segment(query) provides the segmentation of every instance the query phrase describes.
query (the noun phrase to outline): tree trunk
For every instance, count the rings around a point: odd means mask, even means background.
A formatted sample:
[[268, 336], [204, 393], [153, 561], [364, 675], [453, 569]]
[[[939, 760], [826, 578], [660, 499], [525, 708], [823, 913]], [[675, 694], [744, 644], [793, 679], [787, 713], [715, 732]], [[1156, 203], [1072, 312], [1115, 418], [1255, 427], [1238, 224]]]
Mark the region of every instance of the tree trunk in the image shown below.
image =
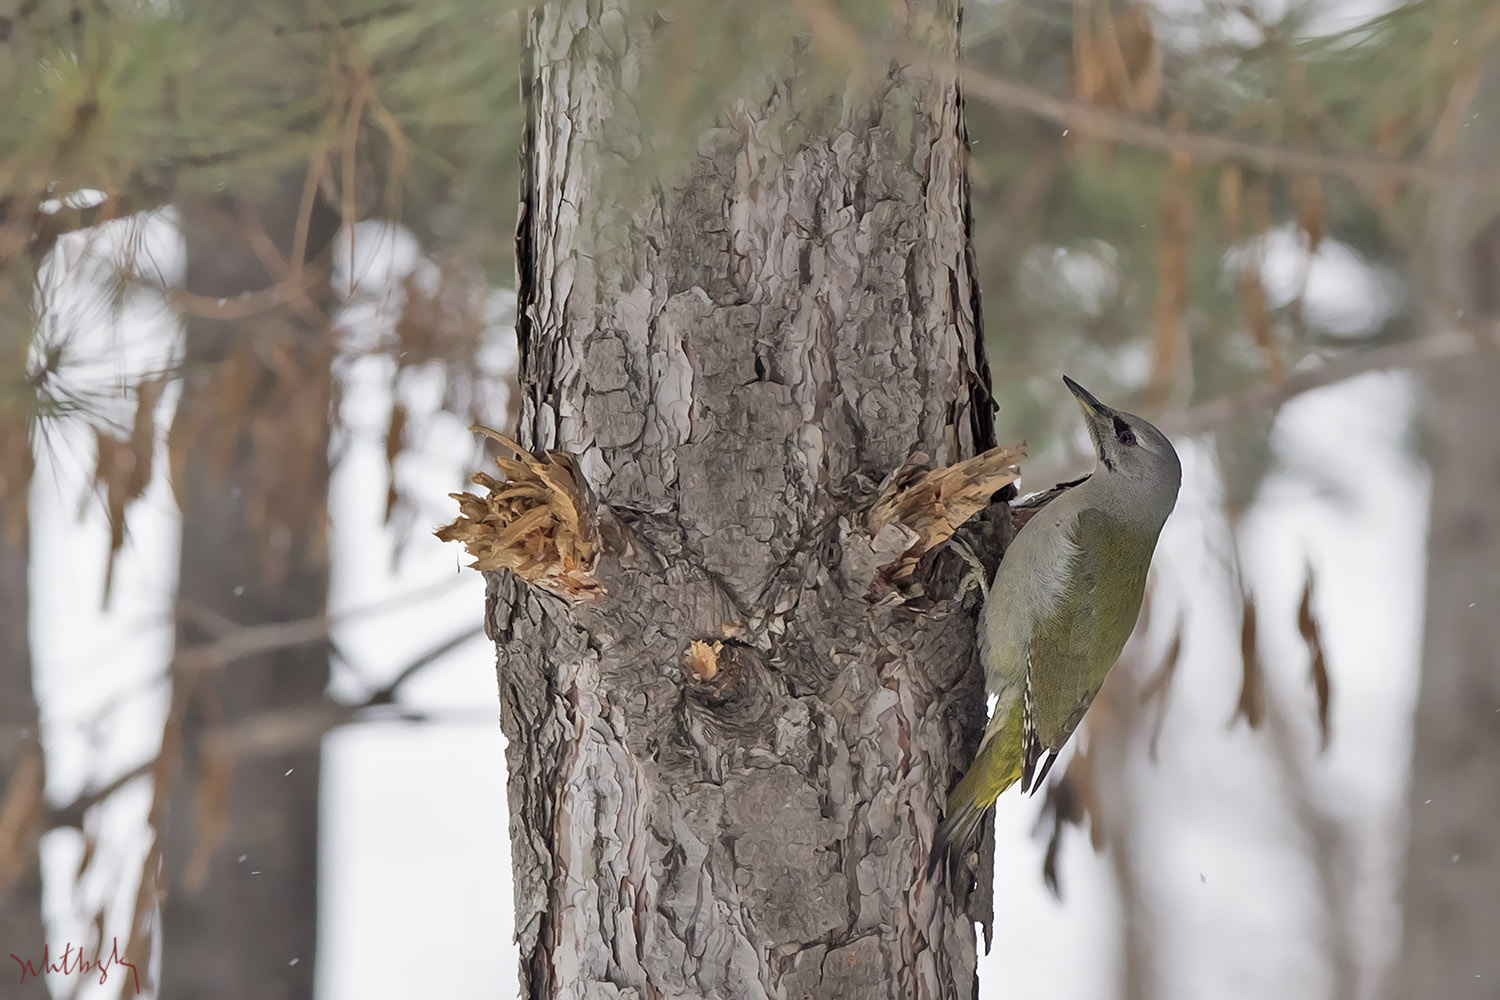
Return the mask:
[[[283, 294], [279, 304], [230, 320], [191, 315], [187, 320], [183, 388], [170, 438], [174, 486], [182, 513], [182, 542], [177, 610], [178, 654], [235, 628], [316, 617], [327, 608], [326, 514], [332, 343], [324, 310], [330, 306], [329, 251], [339, 220], [319, 203], [307, 221], [305, 292]], [[321, 698], [329, 678], [328, 648], [321, 643], [282, 649], [201, 671], [179, 654], [171, 723], [181, 725], [181, 769], [169, 801], [166, 865], [169, 885], [163, 912], [162, 993], [164, 998], [312, 998], [317, 911], [319, 748], [270, 752], [239, 764], [214, 747], [215, 732], [244, 718]], [[211, 302], [260, 291], [288, 278], [266, 247], [291, 261], [302, 200], [302, 176], [289, 176], [260, 205], [227, 197], [181, 203], [187, 250], [186, 291]]]
[[[26, 462], [0, 464], [0, 527], [0, 800], [8, 804], [8, 822], [0, 833], [0, 940], [11, 942], [16, 953], [39, 952], [46, 942], [44, 938], [38, 844], [44, 824], [44, 760], [39, 736], [38, 710], [33, 687], [29, 635], [29, 536], [25, 495], [29, 457], [25, 418], [13, 420], [0, 411], [0, 455], [13, 460], [18, 455], [6, 446], [16, 441], [27, 450]], [[20, 499], [4, 502], [7, 489], [17, 490]]]
[[[987, 913], [987, 896], [922, 874], [942, 801], [984, 721], [982, 683], [974, 656], [974, 606], [931, 599], [923, 612], [894, 592], [874, 601], [870, 567], [888, 536], [866, 537], [861, 514], [887, 479], [912, 460], [945, 466], [991, 447], [993, 429], [968, 233], [965, 129], [956, 77], [959, 6], [938, 0], [897, 7], [886, 36], [896, 54], [869, 93], [819, 107], [795, 72], [739, 102], [723, 124], [698, 137], [689, 164], [638, 198], [614, 175], [641, 156], [632, 103], [615, 88], [653, 57], [647, 31], [625, 28], [612, 5], [570, 0], [538, 7], [529, 25], [522, 218], [518, 238], [523, 443], [571, 455], [600, 527], [599, 598], [572, 605], [505, 572], [488, 575], [487, 626], [498, 647], [502, 724], [507, 736], [518, 933], [523, 997], [956, 998], [974, 995], [977, 946], [967, 907]], [[943, 559], [944, 575], [926, 591], [940, 597], [958, 575]]]
[[34, 328], [32, 271], [0, 255], [0, 802], [5, 802], [3, 828], [0, 832], [0, 940], [15, 943], [15, 952], [39, 951], [45, 943], [38, 845], [45, 823], [45, 773], [32, 672], [29, 621], [29, 487], [34, 465], [29, 435], [35, 400], [34, 389], [27, 383], [26, 359]]
[[1453, 1000], [1493, 1000], [1500, 988], [1500, 954], [1496, 950], [1496, 927], [1500, 925], [1500, 783], [1495, 777], [1500, 756], [1500, 508], [1494, 499], [1500, 484], [1500, 437], [1486, 431], [1500, 421], [1500, 364], [1485, 356], [1453, 363], [1428, 375], [1424, 401], [1426, 440], [1432, 478], [1425, 622], [1420, 693], [1415, 717], [1408, 803], [1410, 828], [1403, 899], [1403, 945], [1392, 997], [1439, 996]]
[[[1451, 1000], [1491, 1000], [1500, 994], [1500, 953], [1496, 947], [1500, 915], [1500, 788], [1500, 591], [1500, 437], [1492, 431], [1500, 421], [1500, 362], [1484, 352], [1430, 371], [1423, 399], [1426, 448], [1431, 472], [1425, 634], [1408, 795], [1410, 830], [1403, 895], [1403, 942], [1389, 997], [1433, 996]], [[1432, 318], [1439, 329], [1450, 329], [1455, 315], [1490, 332], [1500, 318], [1500, 214], [1474, 234], [1474, 222], [1492, 202], [1486, 193], [1457, 185], [1446, 190], [1437, 210], [1437, 245], [1429, 257], [1449, 299], [1434, 303]], [[1470, 163], [1491, 164], [1500, 145], [1500, 120], [1490, 111], [1500, 97], [1500, 75], [1491, 64], [1478, 83], [1459, 151]]]
[[1500, 988], [1500, 954], [1496, 948], [1500, 914], [1500, 783], [1495, 774], [1500, 755], [1500, 510], [1494, 497], [1500, 484], [1500, 436], [1484, 431], [1500, 421], [1500, 365], [1487, 358], [1457, 363], [1429, 377], [1425, 407], [1432, 472], [1425, 640], [1408, 799], [1411, 825], [1404, 898], [1404, 943], [1392, 997], [1442, 996], [1446, 1000], [1493, 1000]]

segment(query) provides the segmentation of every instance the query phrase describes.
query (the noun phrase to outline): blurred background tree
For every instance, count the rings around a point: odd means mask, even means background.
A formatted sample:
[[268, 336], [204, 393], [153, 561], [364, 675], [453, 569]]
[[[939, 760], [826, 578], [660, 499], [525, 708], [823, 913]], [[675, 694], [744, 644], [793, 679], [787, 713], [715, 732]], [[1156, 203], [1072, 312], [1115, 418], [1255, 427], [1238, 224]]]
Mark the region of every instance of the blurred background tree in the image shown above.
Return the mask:
[[[470, 2], [0, 3], [0, 553], [1, 886], [7, 951], [37, 952], [65, 926], [107, 951], [114, 935], [155, 964], [164, 997], [238, 981], [249, 995], [311, 995], [318, 962], [310, 909], [324, 930], [350, 919], [317, 894], [317, 867], [342, 849], [319, 830], [319, 743], [335, 727], [448, 723], [406, 693], [472, 636], [479, 601], [455, 629], [420, 610], [401, 627], [421, 640], [378, 669], [340, 648], [359, 615], [328, 597], [340, 524], [362, 524], [325, 481], [374, 448], [387, 470], [364, 548], [420, 561], [425, 529], [450, 515], [442, 495], [481, 460], [460, 431], [472, 421], [508, 428], [523, 7]], [[1155, 779], [1210, 739], [1266, 757], [1315, 873], [1296, 869], [1313, 888], [1317, 995], [1378, 996], [1400, 935], [1362, 909], [1391, 905], [1402, 866], [1409, 920], [1398, 982], [1488, 998], [1500, 973], [1479, 929], [1494, 925], [1496, 797], [1476, 793], [1495, 773], [1499, 662], [1492, 634], [1492, 463], [1480, 449], [1497, 398], [1484, 361], [1495, 348], [1493, 228], [1500, 201], [1487, 80], [1500, 20], [1486, 0], [1160, 4], [1075, 0], [969, 3], [962, 74], [972, 147], [973, 225], [1000, 439], [1029, 438], [1025, 486], [1040, 489], [1085, 467], [1072, 413], [1054, 378], [1062, 370], [1180, 435], [1200, 484], [1179, 513], [1206, 554], [1199, 574], [1164, 566], [1146, 637], [1081, 741], [1122, 751], [1075, 755], [1048, 815], [1088, 823], [1126, 911], [1121, 991], [1144, 996], [1188, 995], [1151, 852], [1166, 842], [1152, 816], [1187, 816]], [[669, 174], [789, 33], [805, 59], [835, 78], [922, 55], [885, 49], [882, 0], [791, 0], [752, 8], [674, 0], [658, 4], [661, 59], [639, 70], [636, 111], [659, 138], [619, 182]], [[1404, 456], [1433, 460], [1426, 646], [1395, 655], [1426, 667], [1414, 734], [1405, 715], [1367, 746], [1352, 715], [1370, 668], [1340, 651], [1339, 629], [1378, 629], [1386, 619], [1348, 594], [1298, 512], [1322, 502], [1353, 524], [1368, 498], [1424, 516], [1424, 480]], [[103, 598], [113, 610], [82, 671], [36, 653], [87, 620]], [[1400, 446], [1389, 454], [1350, 442], [1326, 454], [1391, 463], [1346, 469], [1296, 440], [1386, 430]], [[1395, 787], [1411, 761], [1412, 855], [1402, 863], [1405, 815], [1349, 774], [1381, 773]], [[162, 550], [181, 566], [173, 596], [142, 606], [139, 564]], [[108, 637], [152, 631], [140, 673], [123, 686]], [[99, 548], [97, 560], [37, 542], [53, 521]], [[259, 851], [265, 845], [277, 876], [250, 892], [234, 870]], [[1234, 674], [1227, 700], [1193, 701], [1193, 678]], [[61, 576], [69, 614], [48, 612], [45, 580]], [[169, 466], [181, 525], [160, 529]], [[83, 686], [103, 693], [80, 714], [66, 693]], [[1420, 549], [1389, 584], [1422, 578]], [[1216, 729], [1230, 716], [1250, 723], [1254, 737]]]

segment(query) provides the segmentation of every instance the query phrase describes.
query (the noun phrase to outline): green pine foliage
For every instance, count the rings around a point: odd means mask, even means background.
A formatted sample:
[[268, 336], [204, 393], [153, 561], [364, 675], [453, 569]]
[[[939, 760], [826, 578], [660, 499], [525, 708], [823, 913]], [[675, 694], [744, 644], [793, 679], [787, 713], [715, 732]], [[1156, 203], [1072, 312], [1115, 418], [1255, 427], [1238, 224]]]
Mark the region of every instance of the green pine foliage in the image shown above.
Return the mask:
[[[972, 146], [973, 214], [993, 366], [1006, 424], [1067, 432], [1050, 374], [1064, 368], [1149, 412], [1172, 411], [1284, 375], [1309, 357], [1411, 337], [1414, 267], [1428, 195], [1448, 180], [1465, 94], [1500, 25], [1485, 0], [1423, 0], [1353, 23], [1336, 3], [1296, 2], [1274, 19], [1249, 4], [1174, 5], [1167, 9], [1109, 0], [973, 2], [964, 10], [967, 111]], [[156, 208], [186, 194], [230, 191], [249, 197], [285, 170], [300, 171], [348, 217], [400, 221], [432, 252], [468, 261], [495, 287], [510, 286], [522, 107], [520, 80], [528, 10], [519, 3], [439, 0], [423, 3], [184, 0], [31, 6], [0, 26], [0, 197], [6, 267], [46, 253], [57, 230]], [[858, 106], [894, 61], [926, 57], [889, 48], [890, 0], [781, 0], [763, 5], [666, 0], [650, 5], [599, 1], [601, 42], [637, 49], [615, 105], [622, 163], [610, 183], [644, 185], [689, 163], [697, 140], [741, 99], [777, 109], [784, 145]], [[1273, 298], [1258, 279], [1252, 250], [1269, 230], [1291, 234], [1310, 252], [1333, 239], [1383, 272], [1395, 307], [1360, 338], [1322, 327], [1297, 294]], [[103, 192], [105, 203], [70, 215], [47, 206], [75, 190]]]

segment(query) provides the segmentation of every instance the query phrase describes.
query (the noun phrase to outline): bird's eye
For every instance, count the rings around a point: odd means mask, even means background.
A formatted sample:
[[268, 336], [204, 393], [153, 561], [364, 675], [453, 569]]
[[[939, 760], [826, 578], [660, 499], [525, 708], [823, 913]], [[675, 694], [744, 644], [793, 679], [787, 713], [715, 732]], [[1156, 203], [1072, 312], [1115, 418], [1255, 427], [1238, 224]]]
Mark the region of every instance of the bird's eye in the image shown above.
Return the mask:
[[1135, 446], [1137, 442], [1136, 436], [1126, 423], [1117, 417], [1114, 420], [1114, 427], [1117, 437], [1120, 444], [1127, 447]]

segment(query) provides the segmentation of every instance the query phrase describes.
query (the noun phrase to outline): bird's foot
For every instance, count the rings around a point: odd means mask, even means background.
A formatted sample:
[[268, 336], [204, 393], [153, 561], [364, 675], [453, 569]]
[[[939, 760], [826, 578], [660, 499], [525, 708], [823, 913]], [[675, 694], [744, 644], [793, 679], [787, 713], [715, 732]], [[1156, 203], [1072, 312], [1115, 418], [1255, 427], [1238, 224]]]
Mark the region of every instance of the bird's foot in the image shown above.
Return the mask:
[[962, 558], [967, 564], [969, 568], [959, 580], [959, 588], [954, 601], [961, 602], [974, 587], [978, 586], [983, 597], [987, 600], [989, 591], [988, 576], [986, 570], [977, 555], [969, 545], [956, 537], [949, 537], [948, 547]]

